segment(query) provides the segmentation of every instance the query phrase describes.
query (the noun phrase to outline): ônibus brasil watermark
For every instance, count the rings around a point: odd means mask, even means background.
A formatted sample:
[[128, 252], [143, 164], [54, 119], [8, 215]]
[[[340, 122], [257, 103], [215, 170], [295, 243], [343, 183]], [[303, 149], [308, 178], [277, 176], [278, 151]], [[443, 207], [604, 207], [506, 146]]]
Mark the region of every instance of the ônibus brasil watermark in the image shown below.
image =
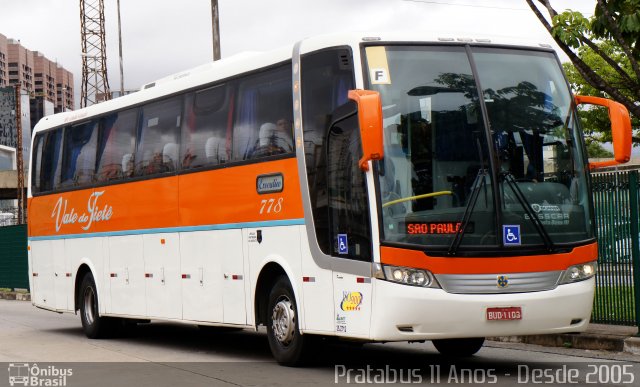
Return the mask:
[[53, 365], [39, 366], [37, 364], [21, 363], [10, 363], [8, 367], [9, 381], [9, 386], [30, 386], [28, 387], [39, 386], [46, 387], [50, 386], [59, 387], [66, 386], [69, 378], [74, 374], [72, 368], [61, 368]]

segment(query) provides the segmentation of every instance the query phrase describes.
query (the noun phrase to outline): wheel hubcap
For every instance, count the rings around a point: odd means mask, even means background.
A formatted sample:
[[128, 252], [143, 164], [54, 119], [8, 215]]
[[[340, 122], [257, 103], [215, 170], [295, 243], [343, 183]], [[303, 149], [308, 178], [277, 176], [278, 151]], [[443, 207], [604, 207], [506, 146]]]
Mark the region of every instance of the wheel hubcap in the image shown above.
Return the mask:
[[276, 303], [273, 309], [272, 316], [272, 327], [275, 338], [283, 345], [288, 345], [292, 340], [294, 336], [295, 326], [295, 314], [293, 306], [290, 300], [285, 298]]
[[84, 313], [85, 321], [89, 324], [87, 325], [92, 325], [95, 319], [95, 295], [92, 287], [88, 287], [84, 293]]

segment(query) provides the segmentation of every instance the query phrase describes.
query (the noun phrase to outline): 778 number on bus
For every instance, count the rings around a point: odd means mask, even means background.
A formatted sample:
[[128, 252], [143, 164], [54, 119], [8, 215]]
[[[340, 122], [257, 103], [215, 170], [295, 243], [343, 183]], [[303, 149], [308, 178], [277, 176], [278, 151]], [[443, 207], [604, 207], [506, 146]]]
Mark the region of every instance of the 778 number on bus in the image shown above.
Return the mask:
[[279, 213], [282, 211], [284, 198], [272, 198], [270, 199], [265, 199], [261, 200], [260, 214]]

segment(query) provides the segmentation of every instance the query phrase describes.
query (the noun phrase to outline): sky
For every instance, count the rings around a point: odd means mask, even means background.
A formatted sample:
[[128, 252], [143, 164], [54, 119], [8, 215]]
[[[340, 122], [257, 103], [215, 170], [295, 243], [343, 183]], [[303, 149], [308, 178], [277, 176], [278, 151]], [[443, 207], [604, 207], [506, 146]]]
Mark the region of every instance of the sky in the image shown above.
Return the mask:
[[[495, 35], [539, 38], [541, 42], [553, 42], [524, 0], [234, 0], [219, 0], [221, 46], [222, 58], [245, 51], [267, 50], [289, 44], [309, 36], [339, 32], [391, 30], [396, 29], [432, 29], [454, 31], [463, 35], [478, 32]], [[174, 73], [212, 61], [211, 0], [120, 0], [122, 28], [124, 74], [125, 89], [137, 89], [144, 84]], [[10, 38], [17, 39], [28, 49], [41, 52], [51, 60], [56, 61], [74, 74], [75, 88], [79, 94], [81, 77], [80, 13], [78, 0], [0, 0], [0, 33]], [[118, 48], [117, 0], [104, 0], [107, 48], [107, 67], [111, 89], [116, 91], [120, 86]], [[558, 10], [571, 9], [580, 11], [588, 16], [592, 15], [596, 0], [552, 0], [552, 5]], [[80, 99], [76, 94], [76, 105]]]

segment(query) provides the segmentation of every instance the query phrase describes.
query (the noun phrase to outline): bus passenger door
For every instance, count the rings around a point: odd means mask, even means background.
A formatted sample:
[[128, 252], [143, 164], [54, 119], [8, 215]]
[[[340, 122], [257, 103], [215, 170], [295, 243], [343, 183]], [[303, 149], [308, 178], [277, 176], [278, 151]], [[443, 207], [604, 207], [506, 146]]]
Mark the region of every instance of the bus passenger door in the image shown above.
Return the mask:
[[333, 259], [332, 263], [334, 291], [335, 334], [368, 338], [372, 303], [371, 265], [372, 259], [372, 248], [368, 193], [365, 173], [360, 168], [359, 160], [362, 154], [358, 117], [353, 103], [349, 102], [336, 109], [335, 117], [346, 117], [332, 124], [327, 137], [327, 184], [329, 229], [330, 243], [328, 248]]
[[153, 234], [143, 235], [145, 276], [147, 315], [151, 317], [178, 319], [182, 318], [182, 291], [180, 275], [179, 235], [175, 234]]
[[223, 278], [221, 266], [221, 256], [215, 235], [218, 231], [197, 231], [195, 232], [184, 232], [180, 234], [180, 252], [181, 256], [182, 300], [183, 304], [182, 319], [189, 320], [202, 321], [219, 323], [223, 322], [223, 307], [222, 303], [223, 295], [222, 284]]

